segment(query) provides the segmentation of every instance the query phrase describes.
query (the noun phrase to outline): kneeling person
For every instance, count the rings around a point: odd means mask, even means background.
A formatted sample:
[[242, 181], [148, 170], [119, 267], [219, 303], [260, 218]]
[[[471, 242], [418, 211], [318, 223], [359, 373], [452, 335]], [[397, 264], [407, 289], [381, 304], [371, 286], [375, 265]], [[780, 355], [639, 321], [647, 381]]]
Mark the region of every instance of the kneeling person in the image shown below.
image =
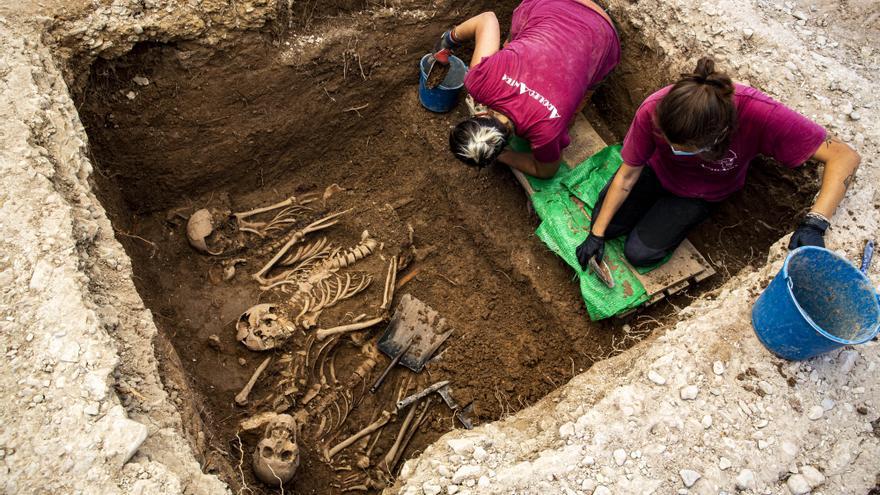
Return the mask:
[[[583, 106], [590, 92], [619, 62], [620, 46], [616, 32], [607, 14], [591, 0], [524, 0], [514, 11], [509, 41], [500, 49], [500, 29], [495, 14], [488, 12], [472, 18], [443, 34], [438, 49], [451, 50], [464, 40], [475, 39], [475, 47], [464, 85], [476, 103], [486, 107], [484, 111], [458, 124], [450, 134], [450, 149], [457, 158], [471, 166], [484, 167], [497, 160], [534, 177], [549, 178], [555, 174], [561, 161], [561, 150], [569, 145], [568, 125]], [[504, 148], [513, 133], [530, 141], [533, 153], [518, 153]]]
[[624, 141], [622, 152], [623, 164], [598, 198], [588, 238], [575, 250], [579, 261], [585, 268], [590, 258], [603, 259], [605, 239], [628, 234], [625, 245], [625, 256], [633, 266], [650, 266], [662, 260], [682, 242], [692, 228], [707, 218], [717, 204], [744, 187], [749, 163], [759, 154], [774, 158], [787, 167], [796, 168], [811, 158], [825, 163], [820, 192], [812, 208], [792, 235], [789, 250], [804, 245], [824, 246], [823, 235], [860, 162], [859, 154], [835, 138], [828, 138], [825, 129], [754, 88], [733, 83], [727, 75], [716, 71], [712, 58], [702, 58], [693, 74], [687, 75], [671, 86], [661, 89], [646, 99], [639, 108]]

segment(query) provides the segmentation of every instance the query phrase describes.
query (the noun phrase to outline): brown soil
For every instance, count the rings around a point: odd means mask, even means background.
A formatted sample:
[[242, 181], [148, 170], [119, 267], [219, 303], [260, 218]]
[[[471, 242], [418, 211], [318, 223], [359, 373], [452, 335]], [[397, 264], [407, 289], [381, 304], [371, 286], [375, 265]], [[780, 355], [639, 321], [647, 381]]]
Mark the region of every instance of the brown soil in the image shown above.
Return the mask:
[[[96, 187], [134, 264], [135, 282], [169, 347], [161, 358], [169, 388], [192, 391], [181, 398], [201, 419], [191, 432], [206, 471], [219, 473], [237, 493], [243, 482], [258, 492], [277, 492], [255, 481], [248, 466], [257, 434], [240, 435], [245, 449], [243, 479], [239, 473], [238, 422], [271, 406], [260, 401], [269, 396], [280, 378], [277, 363], [257, 383], [250, 407], [236, 407], [233, 399], [266, 354], [251, 352], [235, 341], [235, 321], [244, 310], [259, 302], [283, 302], [283, 293], [261, 292], [249, 277], [265, 259], [249, 259], [230, 282], [217, 281], [217, 261], [194, 252], [186, 242], [182, 217], [203, 206], [243, 211], [336, 183], [347, 190], [330, 198], [327, 211], [354, 210], [325, 234], [342, 245], [353, 245], [365, 228], [384, 243], [384, 249], [353, 268], [371, 274], [376, 280], [366, 292], [322, 314], [318, 326], [341, 325], [360, 313], [377, 314], [387, 257], [399, 253], [411, 226], [418, 257], [399, 277], [418, 270], [404, 289], [439, 311], [456, 331], [435, 359], [410, 385], [409, 392], [439, 380], [450, 380], [459, 403], [474, 401], [476, 424], [498, 419], [532, 404], [592, 364], [622, 336], [623, 321], [589, 322], [570, 270], [533, 236], [537, 222], [510, 171], [499, 166], [482, 172], [459, 165], [446, 151], [446, 130], [465, 115], [462, 109], [447, 115], [434, 115], [419, 106], [414, 80], [419, 56], [452, 18], [437, 16], [429, 22], [400, 19], [368, 19], [372, 32], [388, 33], [379, 43], [359, 38], [350, 18], [326, 21], [321, 30], [329, 42], [317, 49], [289, 52], [285, 40], [247, 33], [223, 46], [209, 48], [193, 43], [139, 45], [125, 58], [95, 63], [80, 105], [99, 171]], [[802, 194], [799, 180], [771, 180], [777, 197], [750, 189], [714, 222], [697, 233], [698, 247], [732, 267], [762, 255], [779, 233], [741, 221], [756, 212], [772, 226], [793, 215]], [[335, 471], [318, 456], [322, 445], [300, 438], [304, 459], [289, 488], [299, 493], [338, 493], [340, 480], [353, 471]], [[363, 398], [336, 436], [324, 440], [331, 445], [368, 424], [381, 409], [391, 409], [409, 372], [396, 368], [377, 395], [354, 393]], [[436, 402], [403, 457], [410, 457], [455, 426], [448, 409]], [[336, 348], [336, 374], [347, 377], [359, 362], [358, 347], [345, 337]], [[384, 429], [372, 458], [374, 466], [395, 438], [400, 419]], [[669, 320], [687, 295], [649, 310], [650, 319]], [[274, 353], [276, 363], [284, 354], [304, 348], [306, 337], [301, 333]], [[352, 465], [351, 448], [338, 457], [334, 466]], [[544, 282], [539, 290], [528, 276], [537, 270]], [[150, 79], [147, 87], [134, 84], [135, 75]], [[383, 356], [366, 386], [388, 361]], [[188, 382], [172, 378], [181, 366]], [[382, 326], [365, 335], [376, 339]], [[472, 5], [473, 14], [486, 5]]]
[[450, 68], [448, 64], [435, 63], [432, 69], [428, 75], [426, 83], [426, 87], [430, 89], [436, 88], [438, 86], [444, 81], [449, 72]]

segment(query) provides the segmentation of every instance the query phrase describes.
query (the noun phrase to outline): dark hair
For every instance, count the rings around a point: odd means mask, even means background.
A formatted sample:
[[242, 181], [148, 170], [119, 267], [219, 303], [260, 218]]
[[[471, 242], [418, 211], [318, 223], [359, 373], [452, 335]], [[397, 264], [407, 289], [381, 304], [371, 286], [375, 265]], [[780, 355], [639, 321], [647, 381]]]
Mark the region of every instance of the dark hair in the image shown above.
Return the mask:
[[737, 116], [733, 96], [735, 89], [731, 79], [726, 73], [716, 72], [714, 59], [708, 57], [704, 57], [699, 60], [693, 74], [682, 74], [681, 78], [662, 99], [655, 112], [655, 123], [669, 142], [709, 150], [702, 154], [713, 160], [723, 158], [729, 147], [730, 139], [736, 128]]
[[451, 152], [461, 161], [468, 165], [481, 168], [492, 164], [507, 144], [510, 136], [510, 130], [496, 118], [489, 116], [479, 116], [462, 121], [453, 128], [449, 136], [449, 144]]

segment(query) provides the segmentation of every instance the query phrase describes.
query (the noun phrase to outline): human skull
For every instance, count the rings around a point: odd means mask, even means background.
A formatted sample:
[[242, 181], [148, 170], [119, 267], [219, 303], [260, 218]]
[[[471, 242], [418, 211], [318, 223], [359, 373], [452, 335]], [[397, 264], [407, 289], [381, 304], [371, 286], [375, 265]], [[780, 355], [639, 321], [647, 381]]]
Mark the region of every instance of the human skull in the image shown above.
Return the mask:
[[258, 479], [269, 485], [281, 485], [292, 479], [299, 465], [300, 459], [299, 449], [296, 443], [296, 423], [293, 417], [287, 414], [279, 414], [268, 423], [263, 437], [258, 443], [253, 455], [253, 470]]
[[237, 333], [237, 339], [252, 351], [262, 351], [272, 349], [287, 339], [293, 330], [292, 325], [283, 317], [277, 313], [277, 306], [272, 304], [258, 304], [245, 311], [240, 317], [236, 325]]
[[[233, 246], [234, 239], [229, 236], [233, 235], [234, 226], [229, 222], [230, 214], [228, 210], [210, 208], [212, 209], [200, 209], [194, 212], [187, 221], [186, 233], [187, 239], [191, 246], [201, 253], [215, 256], [223, 254], [225, 250]], [[217, 250], [212, 250], [208, 245], [209, 241]]]

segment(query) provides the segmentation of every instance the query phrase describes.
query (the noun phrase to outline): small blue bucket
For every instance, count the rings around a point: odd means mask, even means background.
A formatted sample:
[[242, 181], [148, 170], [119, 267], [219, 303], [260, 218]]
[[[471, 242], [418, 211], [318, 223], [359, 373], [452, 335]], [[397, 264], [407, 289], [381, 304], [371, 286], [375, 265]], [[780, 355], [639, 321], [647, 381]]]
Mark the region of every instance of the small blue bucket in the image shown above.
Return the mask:
[[824, 248], [808, 246], [795, 249], [789, 253], [780, 271], [757, 300], [752, 311], [752, 322], [756, 335], [766, 348], [780, 357], [791, 360], [805, 360], [846, 345], [861, 344], [874, 338], [880, 329], [880, 306], [877, 294], [869, 279], [847, 260]]
[[440, 85], [432, 89], [426, 88], [427, 72], [430, 67], [431, 54], [426, 54], [420, 61], [419, 101], [428, 110], [439, 113], [449, 112], [455, 106], [460, 91], [464, 83], [464, 78], [467, 72], [467, 65], [460, 59], [454, 56], [449, 56], [450, 70]]

